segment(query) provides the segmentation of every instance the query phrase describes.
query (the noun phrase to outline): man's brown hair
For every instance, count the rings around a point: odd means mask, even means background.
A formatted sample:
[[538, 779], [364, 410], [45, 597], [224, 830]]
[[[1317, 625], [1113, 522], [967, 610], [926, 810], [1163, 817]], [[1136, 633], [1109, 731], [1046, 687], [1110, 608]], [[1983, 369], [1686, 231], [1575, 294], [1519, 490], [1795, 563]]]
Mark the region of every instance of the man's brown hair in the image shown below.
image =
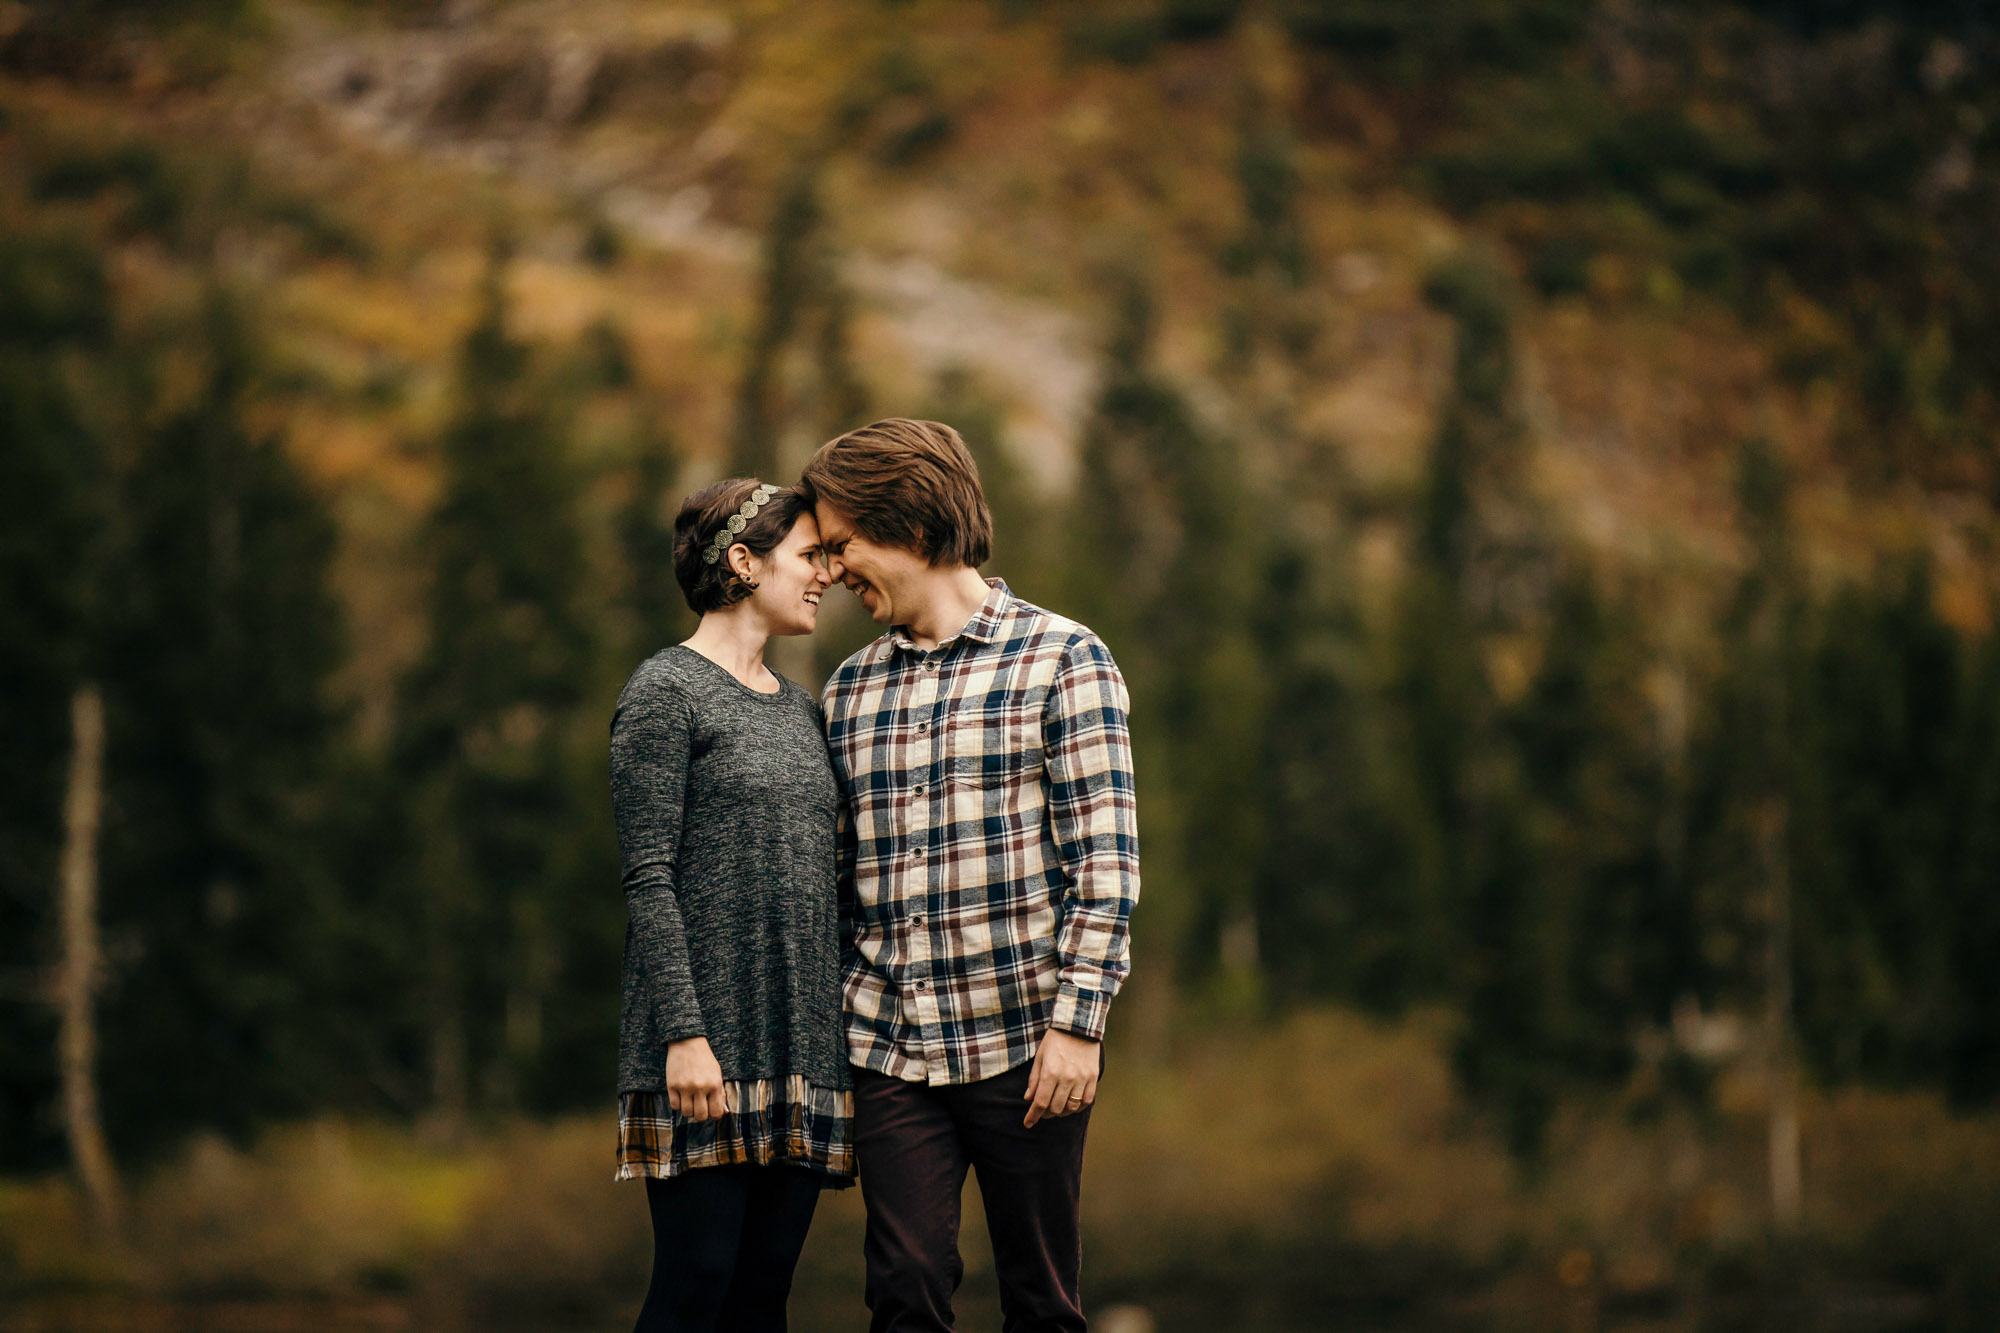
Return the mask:
[[858, 532], [872, 542], [920, 552], [933, 567], [948, 564], [977, 568], [991, 557], [992, 521], [973, 457], [956, 429], [940, 422], [893, 418], [877, 421], [833, 439], [819, 448], [804, 470], [798, 487], [808, 506], [824, 502], [850, 519]]

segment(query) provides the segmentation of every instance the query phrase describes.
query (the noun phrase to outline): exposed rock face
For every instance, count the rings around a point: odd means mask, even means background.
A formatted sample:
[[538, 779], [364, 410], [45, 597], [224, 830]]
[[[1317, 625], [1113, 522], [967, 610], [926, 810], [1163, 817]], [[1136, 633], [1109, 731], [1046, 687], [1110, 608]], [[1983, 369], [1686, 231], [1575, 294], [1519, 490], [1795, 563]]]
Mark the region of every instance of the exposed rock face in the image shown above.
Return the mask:
[[684, 31], [634, 41], [560, 31], [424, 30], [377, 31], [308, 41], [299, 47], [293, 71], [296, 87], [342, 121], [370, 135], [404, 141], [463, 142], [574, 129], [615, 114], [658, 123], [691, 125], [726, 97], [732, 80], [733, 35], [725, 24], [692, 24]]
[[[761, 252], [753, 218], [727, 204], [740, 134], [721, 112], [744, 63], [735, 30], [710, 16], [658, 14], [648, 31], [583, 32], [557, 11], [521, 10], [508, 22], [335, 31], [294, 10], [287, 80], [290, 89], [358, 138], [386, 146], [481, 161], [591, 199], [603, 217], [637, 239], [751, 273]], [[840, 260], [841, 275], [876, 328], [893, 336], [921, 377], [972, 368], [1008, 401], [1008, 437], [1040, 485], [1066, 485], [1071, 468], [1070, 444], [1097, 388], [1092, 332], [1069, 311], [952, 275], [934, 257], [850, 252]], [[589, 133], [601, 126], [618, 128], [618, 146], [601, 151]]]

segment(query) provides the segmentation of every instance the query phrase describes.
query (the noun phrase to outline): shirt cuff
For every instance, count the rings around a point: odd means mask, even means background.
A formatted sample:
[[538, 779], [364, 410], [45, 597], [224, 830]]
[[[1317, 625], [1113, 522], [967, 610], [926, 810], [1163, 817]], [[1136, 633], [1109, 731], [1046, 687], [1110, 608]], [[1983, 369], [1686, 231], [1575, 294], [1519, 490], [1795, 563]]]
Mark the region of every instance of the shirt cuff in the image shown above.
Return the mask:
[[678, 1041], [706, 1035], [705, 1023], [699, 1015], [676, 1015], [664, 1013], [657, 1016], [656, 1027], [663, 1045]]
[[1102, 1040], [1112, 995], [1101, 991], [1085, 991], [1067, 981], [1061, 982], [1050, 1019], [1050, 1027], [1090, 1040]]

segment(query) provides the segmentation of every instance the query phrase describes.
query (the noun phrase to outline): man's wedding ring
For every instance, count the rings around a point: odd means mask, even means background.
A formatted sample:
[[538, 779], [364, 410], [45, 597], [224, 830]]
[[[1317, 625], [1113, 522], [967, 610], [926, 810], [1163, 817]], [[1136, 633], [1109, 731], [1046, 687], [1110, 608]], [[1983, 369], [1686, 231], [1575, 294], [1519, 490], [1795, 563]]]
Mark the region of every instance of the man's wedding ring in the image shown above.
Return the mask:
[[1073, 1096], [1068, 1099], [1068, 1105], [1073, 1106], [1080, 1106], [1084, 1100], [1081, 1096]]

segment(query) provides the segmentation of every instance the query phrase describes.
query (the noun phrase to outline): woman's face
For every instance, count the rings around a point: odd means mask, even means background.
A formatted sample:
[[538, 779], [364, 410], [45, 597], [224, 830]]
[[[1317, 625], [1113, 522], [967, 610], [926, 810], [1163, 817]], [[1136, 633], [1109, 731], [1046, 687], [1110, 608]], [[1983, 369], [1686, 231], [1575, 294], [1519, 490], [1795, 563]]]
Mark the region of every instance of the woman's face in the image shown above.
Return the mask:
[[821, 597], [832, 581], [821, 549], [819, 529], [811, 512], [802, 513], [786, 537], [765, 557], [753, 559], [753, 579], [759, 584], [751, 599], [766, 620], [773, 635], [806, 635], [814, 631]]

